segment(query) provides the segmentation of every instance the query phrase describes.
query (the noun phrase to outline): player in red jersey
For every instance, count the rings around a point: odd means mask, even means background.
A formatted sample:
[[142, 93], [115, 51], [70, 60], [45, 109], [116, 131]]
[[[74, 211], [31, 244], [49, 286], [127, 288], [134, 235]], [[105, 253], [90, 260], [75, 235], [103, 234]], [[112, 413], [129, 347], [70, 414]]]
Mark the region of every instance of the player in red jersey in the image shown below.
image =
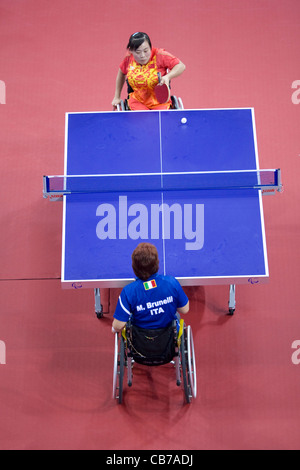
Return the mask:
[[115, 108], [121, 101], [121, 94], [126, 78], [132, 91], [129, 94], [128, 106], [132, 110], [145, 110], [150, 109], [154, 110], [163, 109], [169, 109], [171, 105], [171, 99], [164, 104], [159, 103], [155, 96], [154, 89], [158, 82], [158, 73], [161, 73], [161, 85], [165, 84], [169, 86], [170, 80], [182, 74], [185, 69], [185, 65], [176, 57], [163, 49], [153, 48], [149, 36], [145, 33], [139, 32], [133, 34], [130, 38], [127, 47], [128, 53], [121, 63], [117, 76], [115, 95], [112, 104]]

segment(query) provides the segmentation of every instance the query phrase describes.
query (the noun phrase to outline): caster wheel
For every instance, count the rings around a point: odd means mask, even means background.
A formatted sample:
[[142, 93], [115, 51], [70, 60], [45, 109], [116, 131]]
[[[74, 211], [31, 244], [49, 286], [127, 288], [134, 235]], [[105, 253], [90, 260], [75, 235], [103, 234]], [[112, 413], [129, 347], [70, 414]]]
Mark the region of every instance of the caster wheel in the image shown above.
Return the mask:
[[101, 319], [103, 316], [103, 307], [101, 304], [100, 310], [95, 312], [96, 315], [98, 319]]

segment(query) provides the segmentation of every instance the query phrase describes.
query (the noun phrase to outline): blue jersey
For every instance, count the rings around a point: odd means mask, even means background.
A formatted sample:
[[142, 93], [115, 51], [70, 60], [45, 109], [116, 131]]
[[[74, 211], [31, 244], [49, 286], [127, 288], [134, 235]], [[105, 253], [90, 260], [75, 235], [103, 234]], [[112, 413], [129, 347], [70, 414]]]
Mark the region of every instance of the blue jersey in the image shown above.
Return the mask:
[[120, 321], [127, 322], [130, 318], [133, 324], [139, 327], [151, 329], [163, 328], [169, 325], [176, 317], [177, 308], [183, 307], [188, 303], [188, 299], [181, 286], [174, 277], [155, 274], [145, 282], [139, 279], [124, 287], [119, 297], [116, 309], [114, 314], [114, 318]]

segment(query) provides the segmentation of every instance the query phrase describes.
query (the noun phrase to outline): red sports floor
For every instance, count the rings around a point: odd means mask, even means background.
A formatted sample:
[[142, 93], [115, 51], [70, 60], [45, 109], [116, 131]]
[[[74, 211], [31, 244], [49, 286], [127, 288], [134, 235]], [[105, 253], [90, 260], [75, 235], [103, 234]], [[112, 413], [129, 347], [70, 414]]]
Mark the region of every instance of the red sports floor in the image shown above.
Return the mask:
[[[0, 364], [0, 449], [181, 449], [300, 449], [300, 364], [292, 362], [292, 343], [300, 338], [299, 242], [300, 238], [298, 177], [300, 169], [300, 93], [292, 85], [299, 87], [300, 0], [195, 0], [175, 1], [149, 0], [143, 3], [136, 0], [0, 0], [0, 103], [1, 215], [0, 312], [0, 344], [6, 348], [6, 364]], [[116, 74], [130, 34], [138, 30], [147, 31], [155, 46], [164, 48], [180, 57], [187, 67], [185, 73], [172, 84], [173, 93], [182, 97], [185, 108], [215, 108], [254, 107], [261, 168], [282, 168], [284, 193], [264, 197], [264, 206], [270, 274], [269, 284], [237, 286], [237, 310], [233, 317], [226, 316], [228, 286], [187, 288], [192, 308], [187, 320], [192, 326], [196, 348], [198, 379], [198, 398], [189, 406], [184, 405], [182, 391], [176, 387], [173, 373], [164, 368], [148, 369], [136, 368], [133, 387], [124, 394], [124, 405], [118, 406], [111, 398], [114, 341], [111, 332], [111, 320], [119, 291], [103, 291], [104, 307], [109, 313], [100, 322], [95, 318], [93, 290], [61, 290], [60, 272], [62, 205], [42, 198], [42, 174], [61, 174], [63, 170], [65, 112], [111, 110]]]

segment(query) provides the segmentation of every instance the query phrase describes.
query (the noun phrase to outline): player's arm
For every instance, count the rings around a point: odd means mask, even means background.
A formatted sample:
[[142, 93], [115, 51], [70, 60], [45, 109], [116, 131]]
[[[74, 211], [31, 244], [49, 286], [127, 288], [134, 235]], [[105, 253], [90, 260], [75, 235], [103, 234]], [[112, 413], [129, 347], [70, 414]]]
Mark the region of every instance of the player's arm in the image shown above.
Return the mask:
[[[177, 292], [178, 298], [177, 308], [177, 312], [181, 314], [185, 314], [188, 313], [189, 309], [189, 300], [182, 287], [179, 283], [178, 280], [175, 279], [175, 285], [177, 285]], [[180, 308], [178, 305], [181, 305]]]
[[161, 84], [165, 84], [169, 87], [169, 83], [172, 79], [177, 77], [181, 75], [184, 71], [186, 67], [181, 61], [173, 67], [168, 73], [161, 78]]
[[131, 314], [131, 309], [125, 290], [126, 292], [126, 286], [122, 291], [119, 297], [114, 314], [114, 317], [112, 325], [112, 331], [113, 333], [117, 332], [117, 333], [121, 332], [130, 318]]
[[118, 333], [122, 331], [126, 324], [126, 322], [123, 322], [116, 319], [114, 319], [112, 325], [112, 332], [115, 333], [117, 332]]
[[116, 80], [116, 84], [115, 95], [112, 102], [112, 104], [115, 108], [121, 101], [121, 94], [125, 81], [126, 77], [121, 70], [119, 68]]
[[188, 313], [189, 309], [189, 300], [186, 305], [182, 307], [178, 308], [177, 307], [177, 311], [181, 314], [185, 314]]

